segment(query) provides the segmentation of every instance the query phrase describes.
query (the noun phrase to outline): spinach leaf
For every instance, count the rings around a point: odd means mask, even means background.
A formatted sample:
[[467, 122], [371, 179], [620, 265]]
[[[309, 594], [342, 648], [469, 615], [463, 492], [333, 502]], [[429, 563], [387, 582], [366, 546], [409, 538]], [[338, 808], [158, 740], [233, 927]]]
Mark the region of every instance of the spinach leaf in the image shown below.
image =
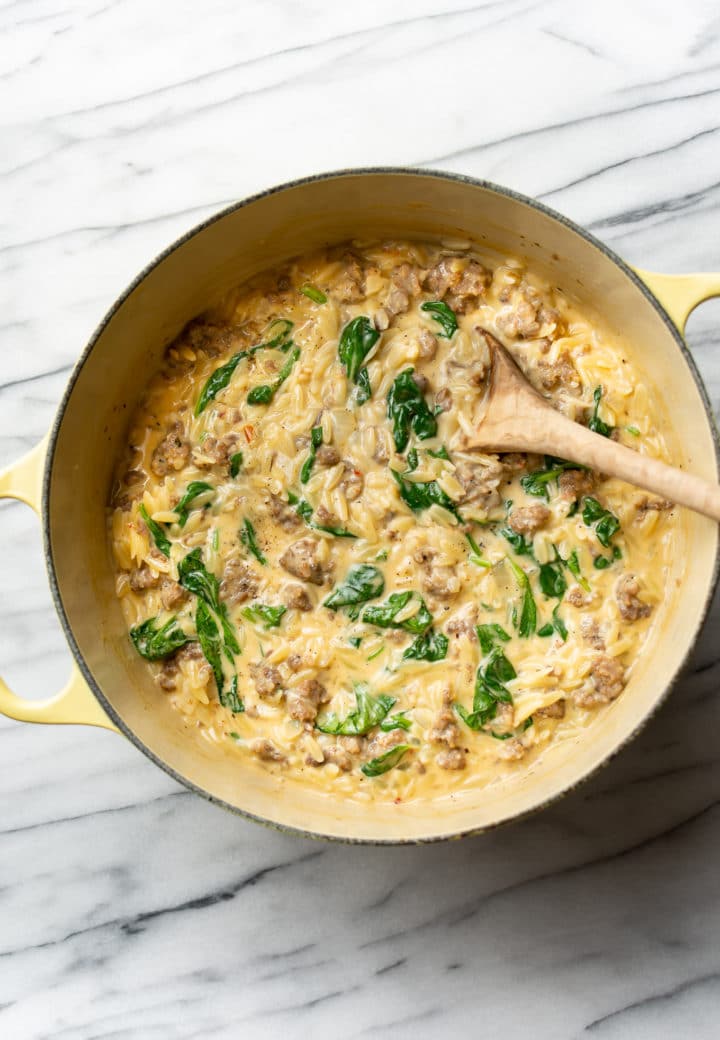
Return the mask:
[[489, 570], [492, 566], [491, 563], [483, 558], [482, 553], [472, 534], [468, 531], [465, 531], [465, 536], [472, 550], [468, 560], [476, 565]]
[[196, 417], [200, 415], [219, 392], [228, 386], [239, 363], [248, 356], [249, 351], [241, 351], [232, 356], [230, 360], [218, 368], [210, 375], [203, 388], [196, 404], [194, 413]]
[[380, 338], [380, 334], [366, 316], [358, 316], [351, 321], [343, 328], [338, 345], [338, 355], [341, 362], [345, 367], [348, 379], [359, 386], [358, 401], [362, 403], [370, 397], [371, 391], [367, 369], [361, 367], [365, 358]]
[[398, 623], [394, 620], [398, 613], [405, 608], [415, 594], [409, 590], [405, 592], [391, 594], [385, 604], [370, 607], [366, 608], [362, 615], [362, 621], [383, 628], [390, 628], [401, 629], [416, 634], [424, 633], [432, 623], [433, 619], [422, 597], [418, 596], [420, 603], [418, 611], [412, 616]]
[[162, 527], [155, 521], [151, 519], [144, 505], [142, 503], [139, 507], [140, 514], [148, 529], [157, 549], [167, 557], [170, 557], [171, 544]]
[[150, 618], [138, 625], [130, 628], [130, 637], [138, 653], [147, 660], [153, 661], [167, 657], [192, 640], [180, 626], [175, 615], [161, 626], [157, 617]]
[[488, 623], [476, 626], [476, 630], [478, 638], [483, 654], [489, 654], [493, 650], [496, 640], [504, 642], [508, 642], [511, 637], [498, 623]]
[[565, 562], [567, 567], [576, 579], [578, 583], [586, 592], [590, 592], [590, 583], [584, 578], [582, 576], [579, 563], [577, 550], [573, 550], [573, 551]]
[[413, 472], [418, 468], [419, 460], [417, 449], [413, 448], [406, 455], [407, 472]]
[[242, 543], [248, 550], [263, 566], [267, 566], [267, 560], [257, 543], [256, 533], [253, 525], [249, 519], [245, 518], [240, 531], [240, 539]]
[[531, 540], [526, 540], [524, 536], [516, 532], [511, 527], [502, 527], [498, 533], [506, 539], [511, 544], [517, 555], [527, 555], [534, 559], [533, 544]]
[[550, 621], [537, 630], [537, 634], [539, 637], [546, 638], [552, 636], [554, 628]]
[[582, 514], [584, 523], [588, 526], [595, 524], [595, 533], [600, 543], [608, 549], [611, 545], [611, 540], [620, 528], [620, 523], [617, 517], [609, 511], [603, 508], [597, 500], [587, 496], [584, 500]]
[[222, 664], [222, 656], [223, 644], [219, 629], [212, 612], [204, 599], [200, 599], [197, 604], [196, 615], [196, 624], [198, 639], [204, 655], [211, 667], [215, 678], [219, 699], [223, 704], [224, 678]]
[[255, 603], [241, 611], [243, 617], [252, 622], [257, 623], [262, 622], [266, 630], [277, 627], [278, 628], [287, 609], [284, 605], [272, 606], [259, 603]]
[[430, 449], [427, 449], [427, 453], [432, 457], [450, 461], [450, 456], [445, 446], [441, 446], [436, 452]]
[[240, 654], [240, 648], [232, 625], [227, 616], [227, 609], [224, 603], [220, 603], [219, 592], [219, 584], [217, 578], [206, 569], [202, 561], [200, 548], [196, 548], [181, 560], [178, 566], [178, 582], [186, 589], [200, 598], [219, 616], [223, 630], [226, 652]]
[[576, 463], [556, 459], [546, 455], [545, 460], [546, 468], [526, 475], [520, 479], [520, 484], [528, 495], [549, 499], [548, 484], [557, 479], [565, 470], [576, 470], [585, 468]]
[[451, 339], [458, 328], [458, 324], [456, 316], [452, 309], [446, 303], [439, 301], [430, 301], [422, 304], [420, 309], [425, 312], [429, 313], [443, 330], [437, 334], [442, 338]]
[[295, 347], [290, 354], [283, 365], [277, 377], [272, 383], [260, 385], [254, 388], [248, 393], [247, 400], [249, 404], [269, 404], [273, 399], [279, 389], [289, 376], [295, 364], [300, 356], [300, 348]]
[[539, 578], [540, 586], [546, 597], [561, 599], [564, 595], [567, 588], [567, 583], [563, 571], [562, 565], [564, 561], [559, 558], [557, 559], [540, 565]]
[[244, 704], [238, 692], [238, 677], [236, 673], [232, 678], [229, 690], [225, 691], [222, 697], [219, 698], [222, 705], [230, 709], [235, 714], [245, 712]]
[[189, 591], [202, 599], [217, 612], [219, 606], [219, 584], [216, 577], [207, 570], [202, 561], [200, 548], [196, 548], [183, 558], [178, 565], [178, 579], [180, 584]]
[[565, 624], [558, 614], [559, 604], [557, 604], [552, 613], [552, 622], [554, 630], [559, 634], [563, 641], [566, 641], [568, 636], [568, 631]]
[[203, 481], [191, 481], [184, 494], [174, 509], [178, 517], [177, 523], [180, 527], [184, 527], [187, 521], [190, 510], [190, 505], [196, 498], [209, 491], [214, 491], [213, 487], [209, 484]]
[[413, 377], [414, 368], [407, 368], [397, 376], [387, 394], [387, 407], [388, 417], [393, 423], [393, 435], [397, 452], [403, 452], [407, 445], [411, 431], [422, 441], [437, 435], [437, 422]]
[[286, 319], [276, 319], [267, 327], [270, 339], [247, 350], [241, 351], [232, 356], [229, 361], [214, 371], [206, 382], [195, 406], [195, 416], [199, 416], [220, 391], [228, 386], [239, 363], [245, 358], [254, 354], [263, 349], [275, 349], [286, 350], [289, 346], [289, 334], [293, 327], [293, 323]]
[[327, 295], [310, 283], [306, 283], [299, 288], [299, 292], [315, 303], [321, 305], [327, 303]]
[[361, 771], [366, 777], [373, 778], [382, 775], [396, 766], [411, 747], [407, 744], [399, 744], [386, 752], [367, 762], [361, 766]]
[[511, 559], [506, 557], [516, 579], [522, 595], [522, 603], [519, 621], [516, 626], [520, 636], [526, 638], [530, 636], [535, 632], [537, 617], [537, 611], [535, 601], [531, 590], [529, 578], [526, 572]]
[[406, 717], [406, 711], [401, 711], [392, 716], [388, 716], [380, 722], [380, 729], [386, 733], [399, 728], [408, 731], [412, 725], [412, 721]]
[[230, 459], [230, 476], [235, 479], [238, 475], [243, 462], [243, 452], [235, 452]]
[[342, 720], [334, 713], [330, 713], [323, 717], [316, 720], [315, 727], [322, 732], [337, 735], [364, 735], [371, 729], [381, 723], [395, 703], [395, 698], [385, 695], [380, 695], [376, 698], [371, 695], [366, 684], [362, 683], [356, 683], [354, 689], [356, 704], [355, 710], [349, 714]]
[[385, 585], [383, 575], [376, 567], [366, 564], [352, 566], [347, 574], [345, 581], [337, 586], [323, 604], [331, 610], [336, 610], [344, 606], [354, 606], [375, 598], [383, 594]]
[[354, 539], [358, 537], [355, 533], [348, 531], [347, 529], [319, 524], [312, 520], [313, 510], [308, 502], [299, 498], [294, 492], [288, 491], [288, 503], [294, 507], [297, 514], [303, 519], [307, 526], [315, 530], [319, 530], [337, 537]]
[[413, 643], [404, 651], [402, 660], [424, 660], [430, 662], [435, 662], [445, 659], [450, 641], [444, 634], [436, 632], [431, 628], [417, 636]]
[[498, 702], [512, 703], [512, 697], [505, 684], [516, 677], [515, 669], [499, 648], [495, 647], [484, 664], [480, 665], [477, 672], [472, 712], [470, 712], [459, 704], [455, 704], [455, 709], [459, 716], [471, 729], [478, 731], [496, 716]]
[[300, 480], [302, 484], [307, 483], [311, 474], [315, 461], [317, 450], [322, 444], [323, 440], [323, 432], [321, 426], [316, 426], [311, 429], [310, 446], [310, 452], [302, 467], [300, 474]]
[[403, 474], [392, 469], [390, 471], [398, 484], [401, 497], [413, 511], [420, 511], [429, 507], [434, 504], [441, 506], [459, 518], [457, 507], [450, 497], [442, 490], [436, 481], [421, 483], [407, 480]]
[[594, 406], [593, 414], [588, 424], [588, 429], [605, 437], [609, 437], [615, 428], [599, 418], [599, 409], [603, 393], [602, 386], [597, 386], [593, 392]]

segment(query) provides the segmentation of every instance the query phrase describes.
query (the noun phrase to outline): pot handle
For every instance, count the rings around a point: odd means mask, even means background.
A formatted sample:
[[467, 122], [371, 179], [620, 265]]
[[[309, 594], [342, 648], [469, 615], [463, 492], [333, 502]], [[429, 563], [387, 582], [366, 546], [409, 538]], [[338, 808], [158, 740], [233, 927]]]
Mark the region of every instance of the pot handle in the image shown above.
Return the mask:
[[720, 296], [720, 273], [700, 273], [673, 275], [651, 272], [635, 268], [636, 273], [656, 297], [679, 329], [683, 331], [690, 313], [702, 302], [712, 297]]
[[[104, 712], [90, 690], [74, 662], [70, 678], [60, 693], [48, 699], [36, 701], [23, 699], [12, 692], [0, 677], [0, 714], [21, 721], [44, 723], [93, 725], [117, 731], [115, 726]], [[48, 438], [46, 437], [24, 457], [0, 473], [0, 498], [14, 498], [27, 504], [39, 515], [42, 492], [42, 481]]]

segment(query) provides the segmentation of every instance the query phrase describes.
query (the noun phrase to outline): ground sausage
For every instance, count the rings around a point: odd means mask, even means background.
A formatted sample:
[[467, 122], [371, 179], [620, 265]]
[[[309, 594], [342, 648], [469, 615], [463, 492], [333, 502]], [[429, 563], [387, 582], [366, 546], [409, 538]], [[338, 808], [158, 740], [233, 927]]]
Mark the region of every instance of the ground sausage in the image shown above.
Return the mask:
[[459, 747], [461, 743], [461, 731], [457, 720], [457, 716], [450, 706], [446, 704], [436, 717], [432, 728], [429, 735], [431, 740], [444, 744], [450, 749], [454, 749]]
[[224, 600], [231, 604], [239, 604], [253, 597], [257, 594], [259, 583], [257, 576], [250, 566], [238, 557], [232, 557], [226, 562], [220, 586], [220, 591]]
[[475, 506], [483, 510], [487, 510], [499, 504], [501, 499], [498, 487], [505, 474], [504, 468], [497, 457], [489, 456], [490, 461], [460, 459], [456, 462], [454, 475], [462, 487], [464, 493], [458, 504], [469, 506]]
[[538, 371], [542, 387], [547, 390], [552, 390], [562, 387], [575, 391], [579, 391], [581, 386], [580, 378], [569, 354], [562, 352], [554, 362], [539, 362]]
[[649, 616], [652, 610], [652, 606], [639, 599], [640, 586], [637, 578], [633, 575], [628, 574], [621, 577], [616, 586], [615, 594], [621, 616], [626, 620], [633, 621]]
[[250, 748], [261, 760], [265, 761], [286, 762], [286, 757], [277, 747], [273, 742], [265, 738], [261, 738], [250, 742]]
[[405, 742], [406, 738], [405, 732], [401, 729], [398, 729], [387, 732], [380, 732], [367, 744], [367, 753], [369, 758], [374, 758], [380, 756], [393, 747]]
[[326, 687], [315, 679], [306, 679], [297, 684], [293, 689], [289, 690], [286, 696], [286, 704], [289, 716], [297, 721], [308, 722], [314, 721], [317, 715], [319, 705], [328, 699], [328, 693]]
[[585, 708], [591, 708], [606, 704], [616, 699], [623, 690], [625, 683], [625, 675], [624, 668], [617, 659], [611, 658], [606, 655], [600, 655], [594, 660], [592, 674], [592, 686], [585, 686], [576, 692], [574, 699], [579, 706]]
[[142, 592], [157, 587], [160, 581], [160, 574], [152, 569], [147, 564], [143, 564], [142, 566], [132, 571], [129, 578], [130, 587], [133, 592]]
[[576, 501], [582, 496], [590, 494], [594, 489], [594, 477], [591, 471], [577, 470], [566, 470], [560, 474], [558, 482], [560, 497], [568, 501]]
[[364, 484], [364, 478], [362, 473], [350, 462], [346, 460], [344, 464], [344, 477], [340, 482], [339, 486], [348, 501], [353, 501], [361, 496]]
[[417, 338], [418, 350], [418, 357], [423, 360], [433, 360], [437, 352], [438, 344], [436, 337], [427, 330], [423, 329], [419, 331]]
[[541, 718], [548, 718], [561, 719], [565, 717], [566, 709], [566, 703], [564, 699], [560, 699], [550, 704], [538, 709], [534, 712], [534, 716]]
[[343, 258], [343, 268], [334, 287], [334, 293], [341, 302], [357, 302], [363, 298], [364, 292], [364, 273], [361, 263], [355, 255], [349, 252]]
[[591, 596], [585, 593], [579, 585], [574, 585], [568, 590], [565, 601], [576, 607], [582, 607], [587, 605], [591, 600]]
[[187, 464], [190, 456], [190, 443], [184, 438], [184, 428], [180, 422], [176, 422], [168, 431], [166, 435], [153, 452], [150, 467], [157, 476], [164, 476], [173, 471], [177, 472]]
[[332, 466], [337, 464], [340, 460], [340, 456], [335, 446], [323, 444], [318, 447], [315, 457], [316, 463], [323, 466]]
[[282, 679], [280, 673], [276, 667], [262, 662], [256, 662], [250, 664], [249, 668], [251, 676], [258, 694], [262, 697], [271, 695], [282, 686]]
[[285, 586], [283, 590], [283, 601], [288, 608], [295, 609], [305, 612], [312, 610], [313, 604], [306, 590], [299, 584], [292, 583]]
[[512, 738], [503, 742], [500, 752], [500, 757], [509, 761], [518, 761], [523, 758], [527, 749], [518, 738]]
[[466, 636], [472, 640], [476, 640], [476, 627], [478, 619], [478, 610], [476, 604], [470, 604], [457, 614], [446, 624], [446, 630], [447, 634], [458, 637], [462, 636]]
[[319, 560], [318, 555], [320, 544], [316, 538], [306, 537], [291, 544], [280, 557], [279, 563], [287, 572], [304, 581], [308, 581], [317, 585], [321, 585], [325, 582], [328, 575], [328, 571]]
[[460, 580], [451, 567], [435, 564], [436, 552], [428, 547], [421, 547], [414, 552], [414, 560], [422, 565], [423, 571], [421, 583], [424, 590], [442, 600], [452, 599], [460, 590]]
[[208, 436], [193, 450], [193, 463], [200, 468], [209, 468], [215, 465], [224, 465], [228, 463], [231, 454], [236, 453], [238, 442], [237, 434], [229, 434], [219, 439]]
[[170, 610], [186, 602], [189, 597], [189, 593], [178, 583], [169, 578], [163, 578], [161, 586], [161, 600], [164, 608]]
[[523, 535], [534, 535], [547, 521], [550, 517], [550, 511], [546, 506], [539, 504], [535, 504], [513, 510], [508, 521], [510, 528], [517, 533]]
[[267, 500], [268, 511], [273, 520], [285, 529], [290, 530], [295, 529], [301, 525], [301, 520], [293, 507], [287, 502], [279, 496], [271, 494]]
[[334, 764], [343, 772], [348, 772], [353, 768], [354, 760], [351, 754], [338, 744], [323, 747], [324, 763], [330, 763]]
[[581, 634], [586, 643], [595, 649], [600, 650], [605, 650], [605, 644], [598, 623], [595, 619], [588, 616], [582, 616], [580, 623]]

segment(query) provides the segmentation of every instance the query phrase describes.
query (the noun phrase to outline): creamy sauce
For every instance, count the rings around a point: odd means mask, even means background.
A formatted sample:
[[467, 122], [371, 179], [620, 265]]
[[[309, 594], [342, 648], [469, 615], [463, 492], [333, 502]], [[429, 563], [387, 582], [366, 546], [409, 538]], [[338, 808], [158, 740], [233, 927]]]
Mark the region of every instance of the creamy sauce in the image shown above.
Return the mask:
[[[148, 664], [165, 696], [200, 738], [218, 743], [231, 755], [258, 757], [268, 769], [353, 797], [414, 799], [523, 772], [550, 743], [589, 737], [590, 723], [622, 693], [652, 625], [659, 623], [670, 561], [682, 548], [678, 517], [669, 506], [615, 480], [605, 480], [539, 457], [466, 454], [457, 447], [481, 399], [489, 332], [507, 346], [533, 383], [567, 415], [614, 436], [645, 455], [668, 458], [654, 404], [618, 342], [515, 260], [496, 262], [457, 248], [391, 243], [314, 254], [246, 285], [178, 337], [134, 418], [110, 508], [110, 534], [123, 613], [142, 650], [136, 627], [153, 617], [186, 645]], [[181, 563], [193, 551], [220, 586], [215, 606], [177, 583]], [[352, 380], [338, 344], [349, 323], [362, 318], [354, 327], [369, 348]], [[359, 735], [327, 733], [357, 710], [358, 703], [376, 712], [375, 723]], [[207, 627], [215, 636], [225, 706], [219, 702], [217, 677], [195, 637]], [[239, 358], [225, 380], [213, 375], [239, 353], [275, 338], [279, 344]], [[193, 481], [208, 484], [188, 503], [185, 523], [175, 510]], [[363, 601], [338, 607], [349, 575]], [[447, 308], [421, 309], [441, 300]]]

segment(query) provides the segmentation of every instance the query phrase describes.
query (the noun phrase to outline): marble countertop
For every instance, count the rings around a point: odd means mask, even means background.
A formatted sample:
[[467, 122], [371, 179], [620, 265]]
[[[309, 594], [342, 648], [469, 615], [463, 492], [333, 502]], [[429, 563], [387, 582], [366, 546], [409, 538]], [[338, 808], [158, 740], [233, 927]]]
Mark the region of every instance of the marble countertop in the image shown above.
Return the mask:
[[[427, 1038], [453, 1034], [532, 1039], [717, 1037], [720, 1011], [720, 770], [715, 749], [720, 729], [720, 614], [716, 604], [684, 679], [642, 735], [605, 770], [564, 800], [527, 822], [466, 842], [420, 848], [356, 848], [310, 843], [236, 819], [182, 790], [125, 741], [107, 731], [0, 723], [0, 1036], [18, 1038], [362, 1037]], [[9, 0], [0, 7], [2, 157], [0, 465], [18, 457], [46, 432], [73, 363], [92, 329], [124, 285], [164, 245], [206, 215], [236, 198], [298, 175], [351, 165], [412, 164], [476, 174], [538, 197], [590, 228], [634, 264], [667, 272], [720, 268], [720, 20], [713, 0], [658, 4], [643, 0], [604, 3], [423, 0], [342, 4], [319, 0], [212, 0], [145, 3], [140, 0]], [[69, 656], [50, 602], [35, 516], [21, 504], [1, 504], [0, 668], [15, 689], [40, 697], [58, 688], [69, 668]], [[720, 391], [720, 302], [693, 314], [687, 335], [716, 407]]]

